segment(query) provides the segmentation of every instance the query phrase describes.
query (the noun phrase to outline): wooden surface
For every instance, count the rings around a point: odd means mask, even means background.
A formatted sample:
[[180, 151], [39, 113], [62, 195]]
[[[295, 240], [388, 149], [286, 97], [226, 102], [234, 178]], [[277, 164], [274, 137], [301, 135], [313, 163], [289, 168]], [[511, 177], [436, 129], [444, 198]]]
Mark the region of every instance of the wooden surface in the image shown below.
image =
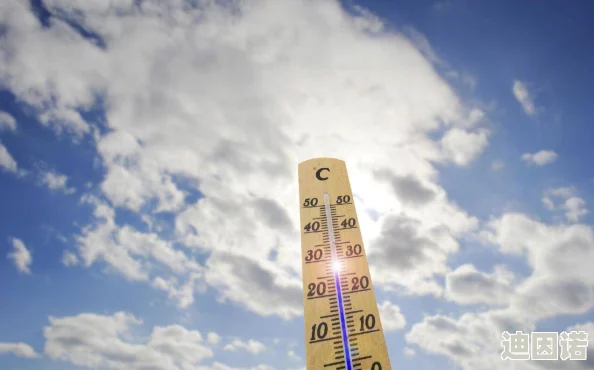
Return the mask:
[[[306, 366], [308, 370], [326, 369], [387, 370], [391, 369], [364, 247], [345, 163], [341, 160], [330, 158], [315, 158], [300, 163], [298, 168], [299, 180], [303, 283], [306, 356]], [[338, 296], [339, 291], [336, 286], [336, 271], [338, 271], [344, 310], [342, 316], [347, 328], [352, 367], [346, 365], [341, 326], [340, 300]], [[333, 265], [331, 249], [331, 236], [328, 229], [333, 229], [336, 249], [335, 255], [338, 259], [339, 266]], [[324, 200], [324, 192], [327, 192], [331, 211], [331, 228], [327, 223]], [[319, 229], [315, 230], [314, 222], [319, 222]], [[345, 195], [349, 201], [345, 202]], [[323, 335], [326, 327], [327, 333]]]

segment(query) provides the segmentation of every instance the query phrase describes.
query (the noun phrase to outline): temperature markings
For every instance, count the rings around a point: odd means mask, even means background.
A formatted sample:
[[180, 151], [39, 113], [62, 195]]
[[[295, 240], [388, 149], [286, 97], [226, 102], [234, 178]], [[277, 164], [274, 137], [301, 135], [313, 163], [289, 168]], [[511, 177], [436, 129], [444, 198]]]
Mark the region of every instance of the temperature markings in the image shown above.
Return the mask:
[[371, 333], [377, 332], [381, 329], [377, 329], [373, 330], [365, 332], [360, 332], [352, 334], [348, 334], [351, 336], [354, 336], [370, 334]]
[[330, 235], [330, 242], [334, 271], [334, 279], [337, 291], [336, 292], [336, 296], [338, 300], [338, 309], [340, 325], [340, 329], [343, 345], [343, 351], [345, 355], [344, 361], [348, 370], [352, 370], [352, 365], [350, 349], [348, 339], [348, 332], [346, 328], [342, 291], [340, 283], [341, 272], [341, 268], [338, 264], [336, 246], [336, 239], [333, 224], [332, 216], [327, 213], [331, 214], [330, 207], [330, 200], [328, 192], [324, 191], [324, 200], [326, 215], [328, 219], [328, 231]]
[[348, 259], [363, 257], [365, 256], [362, 255], [359, 255], [355, 256], [347, 256], [340, 258], [341, 260]]
[[[348, 311], [344, 313], [348, 316], [352, 316], [352, 314], [356, 313], [363, 312], [363, 310], [358, 310], [354, 311]], [[320, 318], [327, 318], [337, 316], [337, 314], [329, 314], [331, 315], [320, 316]]]
[[331, 297], [335, 296], [335, 294], [329, 294], [327, 295], [311, 297], [306, 298], [309, 300], [322, 298]]
[[330, 338], [317, 340], [309, 341], [309, 343], [315, 343], [324, 342], [336, 339], [340, 339], [341, 337], [339, 336], [335, 336]]
[[343, 293], [345, 294], [352, 294], [359, 293], [367, 291], [369, 291], [372, 289], [368, 288], [366, 289], [356, 290]]
[[[331, 209], [332, 208], [336, 206], [341, 206], [350, 205], [354, 203], [349, 202], [349, 203], [331, 204], [330, 205]], [[320, 208], [324, 209], [325, 207], [325, 205], [317, 205], [315, 206], [303, 206], [300, 208]]]
[[[306, 264], [316, 263], [325, 262], [330, 262], [332, 261], [331, 257], [326, 259], [305, 261]], [[341, 261], [342, 260], [355, 258], [364, 257], [363, 255], [356, 255], [354, 256], [346, 256], [337, 258], [337, 260]], [[342, 256], [343, 254], [339, 252], [337, 252], [337, 255]]]
[[301, 207], [303, 285], [304, 289], [306, 341], [306, 369], [311, 370], [329, 368], [351, 370], [391, 370], [368, 267], [345, 165], [342, 161], [323, 158], [304, 162], [299, 165], [299, 184]]
[[309, 261], [304, 262], [307, 264], [314, 263], [324, 262], [331, 261], [331, 259], [325, 259], [325, 260]]

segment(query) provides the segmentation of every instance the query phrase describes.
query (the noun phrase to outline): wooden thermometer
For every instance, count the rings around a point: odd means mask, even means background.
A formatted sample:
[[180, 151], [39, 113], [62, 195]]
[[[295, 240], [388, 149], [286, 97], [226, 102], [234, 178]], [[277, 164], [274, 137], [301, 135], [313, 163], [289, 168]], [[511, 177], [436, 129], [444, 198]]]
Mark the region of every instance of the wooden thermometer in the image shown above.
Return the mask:
[[299, 180], [303, 283], [304, 293], [304, 310], [307, 370], [391, 370], [390, 364], [375, 296], [345, 163], [341, 160], [329, 158], [315, 158], [300, 163], [298, 170]]

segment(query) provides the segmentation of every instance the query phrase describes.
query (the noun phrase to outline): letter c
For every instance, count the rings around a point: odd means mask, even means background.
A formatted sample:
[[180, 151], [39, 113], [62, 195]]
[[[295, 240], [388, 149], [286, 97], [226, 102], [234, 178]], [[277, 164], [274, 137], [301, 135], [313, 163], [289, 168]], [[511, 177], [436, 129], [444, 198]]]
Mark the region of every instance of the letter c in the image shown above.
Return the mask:
[[325, 170], [329, 172], [330, 172], [330, 169], [328, 168], [321, 168], [317, 170], [316, 174], [316, 178], [321, 181], [324, 181], [328, 179], [328, 177], [323, 177], [321, 176], [321, 172]]

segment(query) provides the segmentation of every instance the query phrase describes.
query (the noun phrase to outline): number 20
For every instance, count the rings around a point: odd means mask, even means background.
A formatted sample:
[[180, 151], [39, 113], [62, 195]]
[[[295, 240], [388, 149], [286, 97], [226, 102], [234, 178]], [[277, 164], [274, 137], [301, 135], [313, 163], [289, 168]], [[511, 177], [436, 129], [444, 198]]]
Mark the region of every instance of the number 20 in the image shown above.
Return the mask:
[[367, 289], [369, 286], [369, 279], [367, 276], [363, 276], [359, 279], [358, 277], [353, 277], [352, 280], [353, 285], [351, 289], [352, 291], [362, 289]]

